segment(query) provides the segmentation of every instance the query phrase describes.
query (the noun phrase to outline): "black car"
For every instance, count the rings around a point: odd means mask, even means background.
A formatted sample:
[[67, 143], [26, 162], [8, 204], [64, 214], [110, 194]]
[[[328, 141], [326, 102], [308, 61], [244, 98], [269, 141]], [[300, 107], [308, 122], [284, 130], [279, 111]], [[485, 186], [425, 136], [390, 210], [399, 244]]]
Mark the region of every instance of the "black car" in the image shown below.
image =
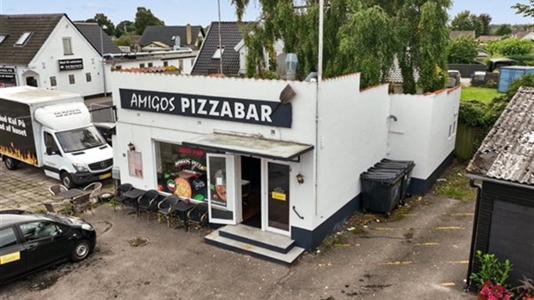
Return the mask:
[[3, 212], [0, 216], [0, 285], [38, 270], [66, 260], [79, 261], [83, 260], [94, 250], [96, 243], [96, 234], [92, 225], [80, 219], [55, 215], [48, 215], [21, 213], [12, 214]]

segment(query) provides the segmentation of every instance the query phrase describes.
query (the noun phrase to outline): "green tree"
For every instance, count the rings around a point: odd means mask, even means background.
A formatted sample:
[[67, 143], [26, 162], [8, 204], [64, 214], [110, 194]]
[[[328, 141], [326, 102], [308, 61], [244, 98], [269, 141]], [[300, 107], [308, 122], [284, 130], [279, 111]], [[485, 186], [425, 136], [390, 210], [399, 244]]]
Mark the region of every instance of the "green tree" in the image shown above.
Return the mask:
[[511, 38], [498, 41], [492, 41], [487, 45], [486, 49], [489, 53], [493, 55], [497, 54], [505, 56], [516, 55], [523, 55], [531, 53], [533, 48], [531, 40], [526, 40], [515, 38]]
[[105, 14], [101, 13], [98, 13], [91, 19], [86, 20], [86, 22], [97, 23], [104, 31], [107, 34], [111, 36], [113, 35], [115, 31], [115, 27], [113, 23]]
[[122, 36], [118, 38], [114, 41], [116, 45], [121, 46], [128, 46], [132, 48], [133, 48], [135, 44], [135, 40], [132, 35], [122, 35]]
[[512, 33], [513, 29], [511, 25], [509, 24], [502, 24], [495, 30], [494, 34], [500, 36], [509, 35]]
[[146, 9], [145, 7], [138, 7], [137, 10], [135, 17], [134, 25], [136, 30], [136, 33], [139, 35], [143, 34], [144, 31], [147, 26], [153, 26], [164, 25], [164, 22], [156, 17], [151, 11], [150, 9]]
[[469, 10], [464, 10], [456, 15], [454, 19], [452, 20], [451, 25], [451, 30], [474, 30], [477, 37], [483, 33], [484, 29], [484, 25], [482, 21], [477, 15], [471, 14]]
[[480, 14], [478, 17], [481, 22], [482, 22], [483, 28], [481, 35], [490, 35], [490, 26], [492, 19], [492, 17], [488, 14], [483, 13], [485, 14]]
[[[362, 88], [382, 80], [391, 67], [396, 56], [403, 75], [404, 93], [416, 93], [415, 69], [421, 74], [419, 84], [425, 91], [444, 88], [447, 53], [443, 50], [448, 44], [447, 10], [451, 5], [451, 0], [373, 0], [369, 1], [353, 0], [325, 0], [323, 38], [323, 77], [329, 77], [356, 72], [362, 72]], [[297, 54], [299, 59], [298, 77], [302, 78], [310, 72], [317, 70], [318, 18], [319, 13], [318, 0], [305, 1], [303, 6], [296, 7], [292, 0], [258, 0], [261, 10], [261, 22], [247, 25], [243, 32], [245, 43], [249, 51], [247, 58], [247, 76], [261, 77], [265, 66], [264, 51], [269, 54], [269, 61], [274, 63], [272, 45], [278, 39], [284, 40], [285, 53], [293, 52]], [[232, 0], [239, 22], [250, 0]], [[271, 70], [277, 66], [273, 63], [269, 63]]]
[[517, 3], [510, 7], [516, 10], [516, 14], [521, 14], [525, 17], [534, 17], [534, 0], [529, 0], [530, 4], [525, 4]]
[[447, 48], [448, 58], [448, 63], [467, 64], [473, 63], [478, 53], [478, 42], [474, 38], [462, 36], [458, 38], [453, 40], [449, 44]]
[[491, 127], [497, 120], [513, 97], [521, 86], [526, 87], [534, 87], [534, 74], [527, 74], [529, 75], [524, 75], [516, 79], [510, 83], [508, 91], [503, 95], [499, 97], [493, 99], [485, 116], [486, 123]]
[[130, 33], [134, 33], [136, 29], [134, 24], [132, 21], [126, 20], [124, 20], [117, 24], [115, 32], [115, 35], [117, 38], [123, 35]]

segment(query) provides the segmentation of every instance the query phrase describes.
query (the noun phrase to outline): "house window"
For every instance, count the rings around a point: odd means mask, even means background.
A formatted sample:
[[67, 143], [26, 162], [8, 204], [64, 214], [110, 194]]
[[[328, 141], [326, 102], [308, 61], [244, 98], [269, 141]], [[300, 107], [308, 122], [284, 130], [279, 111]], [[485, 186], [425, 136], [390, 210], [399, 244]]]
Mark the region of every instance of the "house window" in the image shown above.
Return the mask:
[[163, 64], [164, 67], [167, 67], [168, 66], [168, 62], [166, 61], [164, 61]]
[[86, 80], [87, 82], [91, 82], [92, 81], [91, 74], [89, 71], [87, 74], [86, 72]]
[[140, 63], [139, 66], [141, 68], [145, 68], [145, 64], [144, 63]]
[[64, 55], [71, 55], [73, 54], [72, 50], [71, 39], [70, 37], [65, 37], [67, 38], [63, 38], [63, 45]]
[[179, 67], [180, 71], [184, 71], [183, 70], [184, 65], [183, 60], [179, 60]]
[[7, 38], [7, 34], [0, 34], [0, 44]]
[[56, 76], [51, 76], [50, 79], [50, 85], [53, 87], [57, 86], [57, 83]]
[[116, 65], [115, 68], [117, 70], [121, 70], [122, 68], [122, 66], [120, 65]]
[[224, 52], [224, 48], [222, 48], [218, 47], [215, 51], [212, 57], [212, 59], [221, 59], [221, 57]]
[[157, 174], [158, 190], [199, 201], [206, 201], [208, 189], [207, 184], [206, 152], [201, 150], [184, 147], [180, 145], [162, 142], [155, 142], [156, 166]]
[[71, 84], [75, 84], [75, 78], [74, 74], [70, 74], [69, 77], [69, 83]]
[[149, 62], [148, 65], [149, 68], [153, 67], [153, 63], [151, 62]]
[[19, 38], [16, 42], [15, 45], [16, 46], [22, 47], [23, 46], [26, 44], [30, 37], [33, 33], [34, 32], [29, 31], [28, 32], [24, 32]]

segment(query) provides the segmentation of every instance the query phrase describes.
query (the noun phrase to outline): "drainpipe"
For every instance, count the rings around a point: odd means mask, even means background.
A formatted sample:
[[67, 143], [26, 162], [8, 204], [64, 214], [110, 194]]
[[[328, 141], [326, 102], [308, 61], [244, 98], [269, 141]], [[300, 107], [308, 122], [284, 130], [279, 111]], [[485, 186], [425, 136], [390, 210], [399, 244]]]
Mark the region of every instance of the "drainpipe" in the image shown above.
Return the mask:
[[467, 274], [466, 283], [464, 287], [464, 291], [468, 291], [470, 286], [471, 282], [470, 276], [472, 271], [473, 260], [475, 255], [475, 245], [474, 245], [476, 238], [478, 223], [478, 218], [480, 206], [480, 199], [481, 189], [482, 189], [481, 185], [475, 183], [474, 179], [470, 179], [469, 183], [471, 188], [476, 188], [477, 190], [475, 209], [474, 215], [474, 219], [472, 231], [471, 244]]
[[321, 147], [319, 144], [320, 142], [319, 131], [319, 101], [322, 82], [322, 74], [323, 70], [322, 66], [323, 62], [323, 34], [324, 4], [324, 0], [319, 0], [319, 16], [318, 49], [318, 53], [317, 84], [315, 110], [315, 146], [316, 144], [315, 151], [315, 215], [319, 214], [318, 213], [318, 173], [319, 151]]

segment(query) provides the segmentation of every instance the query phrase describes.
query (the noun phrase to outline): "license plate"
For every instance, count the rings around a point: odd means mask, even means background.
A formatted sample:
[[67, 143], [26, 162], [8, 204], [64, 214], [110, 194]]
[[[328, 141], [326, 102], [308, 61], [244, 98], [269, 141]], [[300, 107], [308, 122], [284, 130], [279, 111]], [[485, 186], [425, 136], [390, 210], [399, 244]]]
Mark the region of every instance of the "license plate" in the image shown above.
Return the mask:
[[111, 173], [105, 173], [107, 174], [100, 175], [100, 177], [98, 178], [102, 179], [106, 179], [111, 177]]

